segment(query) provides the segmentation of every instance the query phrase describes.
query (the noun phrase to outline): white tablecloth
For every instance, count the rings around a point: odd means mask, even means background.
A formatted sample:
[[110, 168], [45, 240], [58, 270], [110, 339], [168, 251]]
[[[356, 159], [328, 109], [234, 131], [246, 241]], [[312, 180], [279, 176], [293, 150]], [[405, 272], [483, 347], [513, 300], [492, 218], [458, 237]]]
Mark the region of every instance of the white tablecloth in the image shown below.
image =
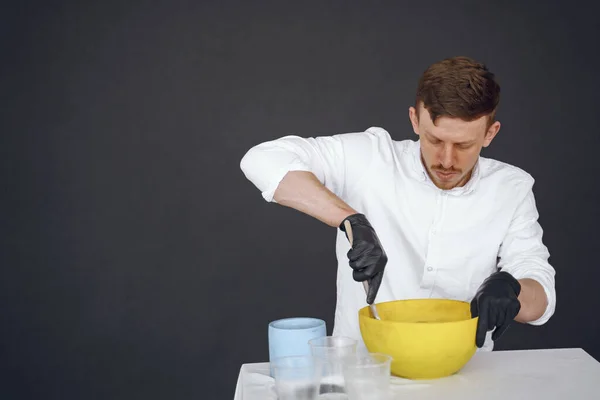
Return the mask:
[[[533, 350], [477, 352], [465, 367], [458, 373], [450, 377], [429, 381], [412, 381], [391, 376], [393, 399], [409, 399], [479, 400], [483, 399], [514, 400], [520, 399], [535, 400], [571, 400], [600, 400], [600, 363], [582, 349], [549, 349], [545, 350]], [[238, 380], [234, 400], [270, 400], [276, 398], [268, 388], [273, 381], [269, 374], [269, 363], [264, 363], [242, 364]]]

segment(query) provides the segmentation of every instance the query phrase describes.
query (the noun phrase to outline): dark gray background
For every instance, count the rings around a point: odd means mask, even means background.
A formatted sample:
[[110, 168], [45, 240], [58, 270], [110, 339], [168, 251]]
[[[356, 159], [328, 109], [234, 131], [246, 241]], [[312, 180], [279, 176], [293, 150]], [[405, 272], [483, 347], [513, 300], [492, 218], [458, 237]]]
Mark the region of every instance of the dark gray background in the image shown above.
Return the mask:
[[252, 145], [287, 134], [326, 135], [382, 126], [396, 139], [414, 138], [407, 116], [419, 76], [428, 65], [448, 56], [469, 55], [487, 63], [502, 83], [501, 132], [484, 155], [512, 163], [530, 172], [537, 180], [534, 188], [552, 264], [557, 270], [558, 305], [554, 318], [544, 327], [514, 325], [496, 346], [500, 349], [581, 347], [600, 360], [597, 237], [599, 193], [598, 44], [600, 30], [595, 11], [576, 1], [534, 6], [534, 2], [432, 1], [206, 2], [160, 0], [144, 2], [15, 2], [0, 11], [0, 67], [2, 195], [0, 295], [0, 397], [8, 399], [231, 399], [241, 363], [267, 361], [267, 323], [277, 318], [302, 315], [325, 318], [331, 333], [335, 294], [334, 230], [293, 210], [266, 203], [238, 168], [240, 159]]

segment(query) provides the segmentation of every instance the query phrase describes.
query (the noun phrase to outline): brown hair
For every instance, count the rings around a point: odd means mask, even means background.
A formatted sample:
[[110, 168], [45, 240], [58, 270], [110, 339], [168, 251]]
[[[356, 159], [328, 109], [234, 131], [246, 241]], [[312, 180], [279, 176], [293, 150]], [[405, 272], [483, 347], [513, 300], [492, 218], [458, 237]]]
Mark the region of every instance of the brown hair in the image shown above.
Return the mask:
[[485, 65], [470, 58], [462, 56], [445, 59], [432, 65], [424, 72], [419, 81], [416, 97], [416, 109], [418, 110], [421, 102], [428, 111], [434, 124], [438, 117], [445, 116], [471, 121], [479, 118], [485, 115], [489, 115], [489, 126], [493, 123], [500, 96], [500, 88], [493, 73], [489, 71]]

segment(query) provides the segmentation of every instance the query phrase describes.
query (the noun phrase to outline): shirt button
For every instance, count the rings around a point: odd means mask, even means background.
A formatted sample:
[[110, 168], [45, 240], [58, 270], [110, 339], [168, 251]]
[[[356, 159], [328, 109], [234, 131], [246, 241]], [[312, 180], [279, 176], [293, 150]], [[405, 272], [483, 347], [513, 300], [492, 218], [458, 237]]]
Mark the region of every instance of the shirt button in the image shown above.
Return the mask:
[[436, 235], [437, 231], [436, 229], [432, 229], [431, 233], [432, 235]]
[[431, 266], [427, 268], [427, 271], [433, 271], [433, 266], [432, 268]]

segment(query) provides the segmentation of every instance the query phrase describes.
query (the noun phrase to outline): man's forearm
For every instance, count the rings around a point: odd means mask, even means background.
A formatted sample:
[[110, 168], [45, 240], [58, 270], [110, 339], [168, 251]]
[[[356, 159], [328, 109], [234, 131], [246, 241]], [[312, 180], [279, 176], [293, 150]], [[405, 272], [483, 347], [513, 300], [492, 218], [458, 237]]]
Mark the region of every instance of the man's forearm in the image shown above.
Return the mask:
[[518, 297], [521, 304], [521, 308], [519, 314], [515, 317], [515, 321], [525, 323], [537, 320], [543, 315], [547, 307], [548, 302], [546, 294], [541, 284], [535, 280], [531, 279], [522, 279], [518, 281], [521, 285], [521, 291]]
[[279, 184], [274, 194], [274, 199], [277, 203], [297, 210], [313, 217], [333, 227], [338, 227], [341, 222], [349, 215], [358, 213], [323, 185], [316, 177], [313, 173], [304, 171], [289, 171]]

